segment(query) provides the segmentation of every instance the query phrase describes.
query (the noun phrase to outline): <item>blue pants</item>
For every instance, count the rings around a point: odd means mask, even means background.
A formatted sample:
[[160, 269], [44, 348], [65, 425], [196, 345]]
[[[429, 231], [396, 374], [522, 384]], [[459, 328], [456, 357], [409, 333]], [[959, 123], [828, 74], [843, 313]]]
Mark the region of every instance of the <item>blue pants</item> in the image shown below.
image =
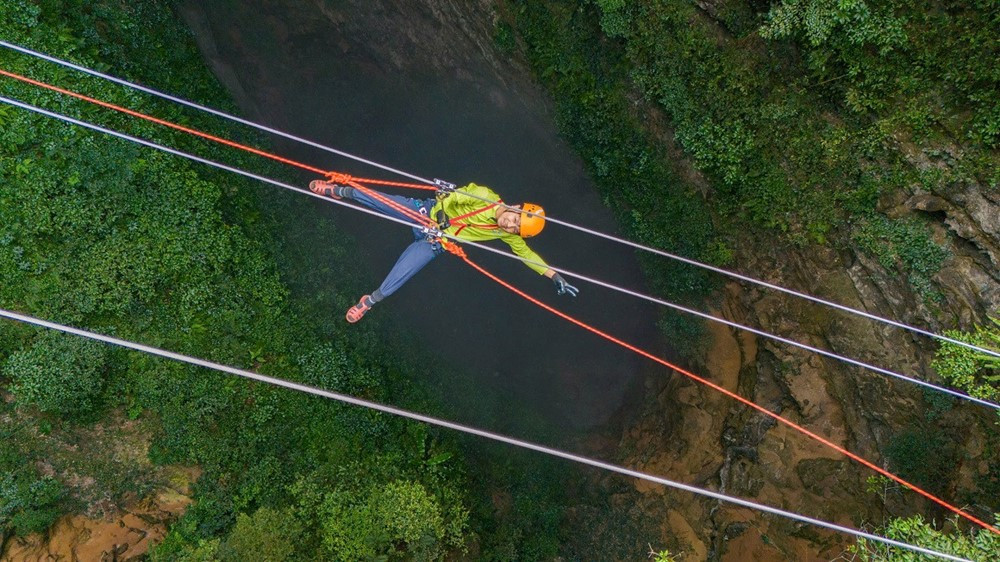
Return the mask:
[[[387, 297], [396, 291], [433, 259], [445, 251], [438, 242], [429, 240], [420, 228], [413, 228], [414, 241], [403, 252], [378, 289], [381, 297]], [[365, 206], [391, 217], [412, 221], [413, 220], [382, 202], [354, 189], [351, 198]], [[416, 199], [379, 193], [385, 197], [427, 216], [435, 203], [435, 199]]]

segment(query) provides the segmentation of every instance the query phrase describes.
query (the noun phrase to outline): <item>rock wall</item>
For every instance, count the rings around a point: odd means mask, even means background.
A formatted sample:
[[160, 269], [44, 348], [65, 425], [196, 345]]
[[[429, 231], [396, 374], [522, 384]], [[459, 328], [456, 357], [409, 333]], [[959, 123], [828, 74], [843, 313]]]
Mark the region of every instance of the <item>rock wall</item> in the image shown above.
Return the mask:
[[[646, 384], [653, 389], [644, 413], [622, 438], [625, 465], [852, 527], [881, 523], [883, 518], [929, 512], [945, 515], [913, 495], [889, 486], [879, 494], [866, 493], [866, 480], [873, 472], [719, 395], [678, 377], [671, 381], [653, 380]], [[932, 281], [943, 298], [931, 306], [901, 276], [858, 249], [802, 248], [777, 243], [772, 236], [749, 236], [734, 253], [738, 256], [733, 269], [785, 286], [939, 333], [955, 327], [969, 329], [1000, 309], [1000, 193], [984, 184], [943, 185], [939, 191], [898, 193], [881, 201], [881, 210], [892, 218], [927, 220], [935, 242], [947, 249], [950, 255]], [[895, 434], [905, 427], [919, 427], [928, 410], [920, 387], [718, 325], [711, 329], [713, 344], [695, 371], [882, 466], [887, 466], [885, 452]], [[938, 345], [924, 337], [780, 294], [730, 283], [721, 293], [717, 316], [931, 382], [942, 383], [929, 364]], [[699, 560], [827, 560], [837, 557], [851, 541], [844, 536], [638, 483], [650, 513], [658, 513], [669, 522], [663, 540]], [[935, 422], [960, 451], [955, 477], [945, 496], [973, 486], [974, 478], [987, 470], [982, 457], [993, 412], [975, 405], [958, 404]], [[910, 149], [909, 156], [915, 166], [949, 166]]]
[[[378, 77], [421, 74], [430, 77], [449, 77], [496, 97], [496, 88], [490, 87], [494, 79], [514, 90], [530, 73], [514, 58], [500, 56], [492, 41], [496, 10], [495, 2], [488, 0], [422, 0], [418, 2], [395, 2], [388, 0], [310, 0], [305, 2], [261, 2], [251, 8], [254, 20], [265, 22], [272, 36], [268, 38], [284, 45], [298, 45], [302, 51], [320, 49], [327, 51], [332, 59], [349, 58], [355, 71]], [[266, 112], [267, 95], [247, 93], [247, 87], [272, 89], [276, 100], [281, 100], [280, 85], [270, 85], [267, 62], [258, 63], [257, 68], [234, 68], [212, 41], [246, 42], [248, 37], [231, 30], [213, 29], [212, 18], [207, 11], [217, 9], [215, 5], [186, 0], [178, 3], [179, 13], [198, 39], [200, 47], [214, 73], [233, 95], [240, 107], [250, 112], [256, 107], [257, 119]], [[315, 72], [313, 63], [292, 66], [296, 71]], [[310, 84], [309, 76], [295, 76], [292, 81]], [[236, 50], [253, 52], [238, 45]]]

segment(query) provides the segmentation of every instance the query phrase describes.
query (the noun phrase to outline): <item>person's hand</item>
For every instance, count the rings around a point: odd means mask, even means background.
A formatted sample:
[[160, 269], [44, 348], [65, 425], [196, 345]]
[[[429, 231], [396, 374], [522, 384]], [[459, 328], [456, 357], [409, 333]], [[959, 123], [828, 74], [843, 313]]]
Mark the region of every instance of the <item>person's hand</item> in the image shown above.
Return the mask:
[[575, 298], [579, 292], [578, 288], [568, 283], [559, 273], [555, 273], [551, 278], [556, 288], [558, 296], [567, 294]]

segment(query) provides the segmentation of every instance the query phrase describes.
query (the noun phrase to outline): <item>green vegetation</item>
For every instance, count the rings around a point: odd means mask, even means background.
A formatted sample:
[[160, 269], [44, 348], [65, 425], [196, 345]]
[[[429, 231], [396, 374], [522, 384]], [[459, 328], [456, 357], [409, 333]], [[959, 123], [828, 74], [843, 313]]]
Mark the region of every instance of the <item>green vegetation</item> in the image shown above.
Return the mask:
[[[994, 533], [984, 530], [966, 533], [956, 531], [945, 533], [924, 520], [920, 515], [909, 518], [899, 518], [891, 521], [883, 532], [888, 538], [929, 549], [979, 562], [993, 561], [1000, 550], [1000, 540]], [[863, 562], [874, 562], [903, 561], [910, 562], [938, 560], [939, 558], [916, 553], [912, 551], [863, 539], [859, 539], [856, 545], [851, 547], [850, 552]], [[957, 527], [957, 522], [951, 521], [952, 525]]]
[[320, 525], [323, 544], [332, 559], [367, 559], [395, 550], [397, 545], [405, 545], [409, 556], [419, 560], [435, 560], [442, 556], [444, 547], [461, 547], [466, 514], [460, 513], [450, 514], [448, 526], [440, 505], [419, 483], [398, 481], [359, 492], [331, 493], [322, 498], [319, 511], [323, 515]]
[[[770, 5], [731, 1], [712, 3], [708, 9], [683, 0], [595, 0], [591, 2], [507, 0], [505, 12], [524, 46], [524, 53], [558, 104], [561, 130], [586, 161], [595, 180], [630, 235], [646, 243], [698, 259], [724, 263], [732, 239], [764, 228], [795, 244], [832, 244], [871, 254], [891, 273], [901, 275], [925, 301], [938, 298], [931, 279], [947, 256], [917, 220], [892, 220], [881, 213], [884, 201], [918, 190], [940, 194], [964, 185], [1000, 186], [998, 147], [1000, 79], [993, 62], [1000, 51], [996, 28], [1000, 17], [989, 1], [935, 6], [894, 1], [848, 2], [789, 0]], [[711, 286], [705, 279], [652, 264], [647, 268], [657, 291], [674, 298], [702, 299]], [[683, 174], [663, 150], [669, 126], [685, 154], [711, 183], [706, 201], [677, 179]]]
[[893, 472], [908, 481], [937, 495], [944, 495], [953, 477], [958, 458], [958, 452], [952, 439], [932, 427], [908, 428], [893, 437], [885, 452]]
[[[63, 486], [55, 479], [40, 474], [37, 469], [28, 462], [28, 458], [14, 449], [6, 446], [0, 448], [0, 537], [8, 531], [22, 535], [43, 531], [61, 514], [60, 504], [65, 494]], [[0, 440], [5, 444], [15, 440], [22, 428], [5, 421], [0, 428]]]
[[[1000, 549], [1000, 541], [994, 533], [977, 527], [964, 533], [957, 516], [946, 521], [946, 526], [936, 525], [933, 521], [928, 522], [920, 515], [909, 517], [897, 517], [890, 520], [881, 528], [874, 530], [878, 534], [905, 543], [977, 561], [993, 560]], [[907, 549], [903, 549], [861, 538], [848, 549], [856, 559], [867, 562], [884, 562], [900, 560], [913, 561], [936, 560], [937, 558], [919, 554]], [[884, 506], [889, 495], [899, 493], [900, 487], [889, 479], [877, 474], [867, 479], [867, 493], [878, 495]], [[995, 516], [1000, 522], [1000, 514]]]
[[[932, 364], [933, 368], [948, 382], [975, 397], [992, 401], [1000, 400], [1000, 358], [959, 345], [946, 342], [941, 345]], [[1000, 351], [1000, 320], [991, 317], [991, 325], [977, 327], [973, 332], [968, 333], [955, 330], [946, 332], [946, 335], [954, 339], [995, 351]]]
[[653, 562], [678, 562], [679, 558], [679, 555], [672, 553], [668, 550], [655, 551], [650, 548], [649, 557]]
[[906, 221], [894, 221], [878, 214], [873, 214], [855, 222], [853, 230], [853, 241], [858, 248], [875, 257], [886, 270], [894, 274], [899, 270], [905, 272], [910, 285], [926, 301], [940, 300], [940, 295], [932, 284], [931, 277], [939, 270], [949, 253], [932, 241], [925, 225], [914, 220]]
[[69, 418], [89, 413], [96, 406], [95, 402], [102, 393], [106, 363], [106, 351], [103, 345], [55, 332], [49, 332], [40, 337], [27, 349], [9, 356], [3, 370], [12, 380], [11, 390], [19, 403], [36, 405], [41, 411]]
[[[347, 334], [327, 311], [344, 309], [356, 290], [354, 274], [306, 266], [345, 253], [329, 220], [305, 199], [265, 192], [255, 183], [10, 107], [0, 108], [0, 306], [225, 363], [431, 412], [436, 408], [413, 382], [424, 375], [417, 363], [378, 350], [372, 325]], [[194, 489], [196, 502], [152, 555], [159, 560], [257, 559], [262, 552], [278, 560], [293, 551], [300, 560], [333, 556], [336, 531], [367, 521], [371, 535], [357, 535], [372, 555], [437, 559], [462, 549], [469, 536], [466, 483], [457, 444], [416, 424], [65, 336], [4, 322], [0, 330], [0, 389], [14, 400], [0, 409], [5, 434], [0, 445], [0, 531], [21, 534], [42, 531], [63, 511], [89, 508], [77, 482], [93, 477], [97, 489], [116, 490], [131, 475], [127, 465], [62, 461], [49, 445], [85, 437], [96, 420], [110, 423], [123, 411], [153, 434], [149, 458], [156, 463], [198, 464], [205, 472]], [[111, 1], [28, 0], [0, 4], [0, 37], [230, 110], [232, 106], [203, 66], [190, 38], [164, 1], [125, 6]], [[0, 93], [296, 183], [302, 181], [266, 163], [2, 78]], [[0, 66], [162, 117], [259, 144], [261, 139], [115, 86], [2, 50]], [[329, 240], [314, 256], [279, 252], [287, 237]], [[313, 506], [296, 491], [305, 480], [323, 501]], [[284, 280], [293, 279], [310, 287], [307, 292]]]
[[[994, 402], [1000, 399], [1000, 360], [993, 356], [955, 344], [944, 342], [938, 350], [931, 365], [945, 381], [977, 398]], [[983, 458], [987, 468], [975, 477], [976, 485], [981, 491], [986, 503], [996, 509], [1000, 509], [1000, 435], [995, 431], [988, 431]], [[987, 349], [1000, 351], [1000, 320], [990, 317], [990, 324], [975, 327], [972, 332], [953, 331], [945, 332], [949, 337]]]
[[259, 509], [251, 516], [241, 513], [237, 518], [237, 522], [221, 550], [221, 560], [228, 561], [260, 560], [264, 562], [278, 562], [294, 559], [303, 534], [303, 528], [289, 509], [276, 510], [264, 507]]

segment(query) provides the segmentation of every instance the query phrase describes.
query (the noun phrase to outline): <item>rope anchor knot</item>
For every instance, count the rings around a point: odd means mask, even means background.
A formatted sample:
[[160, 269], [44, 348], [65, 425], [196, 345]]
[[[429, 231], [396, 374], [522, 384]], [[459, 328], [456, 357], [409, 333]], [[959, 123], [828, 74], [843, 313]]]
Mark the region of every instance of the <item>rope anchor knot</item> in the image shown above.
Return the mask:
[[343, 185], [347, 185], [355, 179], [351, 175], [337, 172], [328, 172], [324, 175], [326, 175], [330, 182]]

